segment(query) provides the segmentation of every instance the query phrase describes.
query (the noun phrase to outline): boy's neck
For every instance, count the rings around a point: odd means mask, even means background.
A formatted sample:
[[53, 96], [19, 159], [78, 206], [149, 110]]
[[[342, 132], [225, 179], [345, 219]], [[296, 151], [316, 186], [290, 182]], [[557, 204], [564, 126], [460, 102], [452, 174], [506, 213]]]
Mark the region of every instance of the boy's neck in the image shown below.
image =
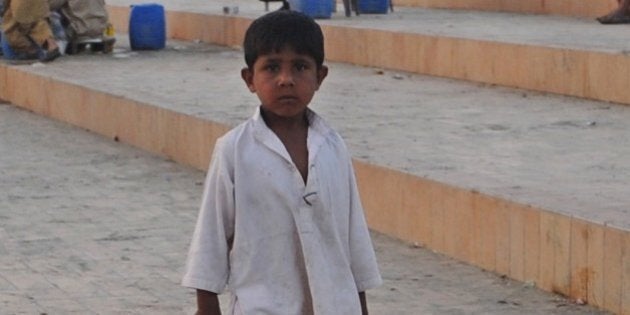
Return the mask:
[[268, 111], [262, 107], [260, 108], [261, 116], [269, 128], [275, 132], [282, 131], [300, 130], [308, 128], [309, 124], [307, 114], [307, 109], [300, 114], [292, 117], [284, 117], [276, 115], [272, 112]]

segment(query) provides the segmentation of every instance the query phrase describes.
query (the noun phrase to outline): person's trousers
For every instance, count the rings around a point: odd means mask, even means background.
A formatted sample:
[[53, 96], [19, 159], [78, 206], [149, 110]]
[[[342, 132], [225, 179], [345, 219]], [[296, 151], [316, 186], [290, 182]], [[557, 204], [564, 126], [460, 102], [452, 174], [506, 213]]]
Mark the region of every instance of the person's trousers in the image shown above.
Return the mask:
[[2, 29], [7, 41], [13, 50], [17, 53], [34, 53], [38, 50], [34, 45], [42, 47], [47, 39], [54, 38], [49, 24], [47, 20], [49, 13], [49, 5], [47, 0], [5, 0], [5, 11], [2, 21]]

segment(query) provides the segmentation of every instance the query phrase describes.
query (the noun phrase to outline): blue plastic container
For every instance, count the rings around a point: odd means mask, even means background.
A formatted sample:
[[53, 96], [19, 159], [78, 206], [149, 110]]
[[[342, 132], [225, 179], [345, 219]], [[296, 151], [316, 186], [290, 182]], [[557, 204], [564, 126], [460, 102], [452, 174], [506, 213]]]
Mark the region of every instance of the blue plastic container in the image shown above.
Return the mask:
[[298, 11], [303, 13], [313, 18], [329, 19], [331, 17], [333, 9], [333, 2], [330, 0], [295, 0], [289, 1], [292, 10]]
[[360, 13], [373, 14], [387, 14], [389, 7], [389, 0], [358, 0], [358, 10]]
[[132, 50], [155, 50], [164, 48], [166, 40], [166, 27], [164, 6], [154, 3], [145, 4], [132, 5], [130, 13], [129, 32], [130, 45]]

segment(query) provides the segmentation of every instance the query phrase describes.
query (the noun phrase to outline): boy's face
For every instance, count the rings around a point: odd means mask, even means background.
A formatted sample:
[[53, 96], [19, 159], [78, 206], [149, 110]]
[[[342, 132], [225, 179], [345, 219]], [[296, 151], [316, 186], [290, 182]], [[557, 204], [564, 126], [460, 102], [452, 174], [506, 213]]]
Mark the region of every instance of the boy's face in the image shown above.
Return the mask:
[[252, 93], [256, 93], [261, 102], [262, 108], [282, 118], [296, 118], [302, 115], [326, 76], [328, 71], [327, 67], [323, 66], [318, 69], [315, 60], [308, 55], [298, 54], [291, 48], [285, 48], [278, 52], [259, 56], [255, 62], [252, 68], [244, 68], [241, 73], [243, 79]]

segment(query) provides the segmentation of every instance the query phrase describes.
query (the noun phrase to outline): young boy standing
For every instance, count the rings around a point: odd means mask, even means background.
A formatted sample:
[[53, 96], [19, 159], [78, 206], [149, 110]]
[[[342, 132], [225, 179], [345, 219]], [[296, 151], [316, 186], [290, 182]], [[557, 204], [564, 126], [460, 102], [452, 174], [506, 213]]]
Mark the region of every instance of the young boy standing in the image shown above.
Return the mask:
[[229, 314], [286, 314], [291, 315], [314, 314], [368, 314], [364, 291], [382, 283], [359, 197], [350, 156], [342, 139], [322, 118], [307, 107], [329, 71], [324, 64], [324, 44], [321, 29], [310, 17], [293, 11], [275, 11], [259, 18], [251, 24], [245, 35], [244, 50], [247, 67], [242, 70], [242, 77], [251, 92], [256, 93], [261, 103], [253, 117], [230, 131], [217, 141], [205, 184], [203, 200], [191, 245], [183, 285], [197, 289], [198, 314], [220, 314], [217, 295], [227, 288], [233, 294]]

